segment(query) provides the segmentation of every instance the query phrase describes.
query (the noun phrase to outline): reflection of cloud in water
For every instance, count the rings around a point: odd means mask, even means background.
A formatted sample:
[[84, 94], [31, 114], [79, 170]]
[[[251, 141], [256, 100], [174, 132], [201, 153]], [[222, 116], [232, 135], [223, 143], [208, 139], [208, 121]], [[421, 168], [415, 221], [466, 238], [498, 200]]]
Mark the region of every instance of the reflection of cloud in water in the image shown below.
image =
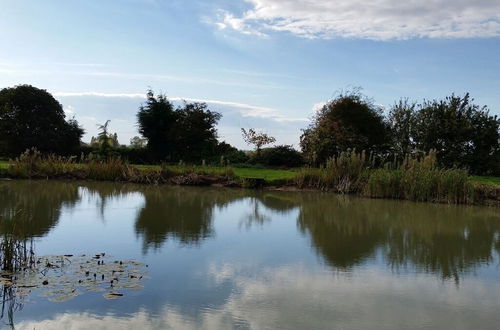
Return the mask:
[[85, 329], [89, 328], [110, 329], [221, 329], [235, 328], [266, 329], [319, 329], [342, 328], [360, 329], [387, 328], [426, 328], [470, 329], [481, 325], [481, 329], [494, 328], [500, 319], [495, 307], [500, 306], [500, 297], [496, 294], [500, 289], [500, 283], [467, 279], [461, 290], [457, 290], [453, 282], [438, 282], [426, 276], [414, 277], [395, 277], [389, 272], [373, 270], [347, 274], [343, 273], [333, 274], [327, 271], [311, 271], [300, 265], [289, 265], [277, 268], [267, 268], [258, 274], [248, 273], [248, 267], [243, 265], [237, 266], [228, 263], [218, 266], [209, 266], [208, 279], [218, 283], [231, 280], [233, 288], [230, 295], [222, 306], [201, 308], [199, 314], [195, 316], [182, 312], [178, 307], [168, 306], [155, 316], [143, 309], [129, 316], [121, 317], [112, 315], [98, 316], [85, 313], [58, 315], [52, 319], [36, 322], [26, 321], [19, 324], [20, 329]]
[[128, 329], [132, 330], [141, 329], [170, 329], [183, 330], [198, 329], [202, 328], [207, 329], [223, 329], [232, 328], [228, 320], [224, 320], [222, 313], [205, 313], [199, 320], [189, 318], [173, 309], [166, 307], [157, 315], [152, 315], [143, 309], [129, 316], [122, 317], [113, 315], [100, 316], [87, 313], [68, 313], [58, 315], [51, 319], [40, 321], [28, 321], [22, 322], [15, 328], [28, 330], [37, 329], [44, 329], [59, 330], [71, 329], [75, 330], [80, 329], [98, 329], [123, 330]]

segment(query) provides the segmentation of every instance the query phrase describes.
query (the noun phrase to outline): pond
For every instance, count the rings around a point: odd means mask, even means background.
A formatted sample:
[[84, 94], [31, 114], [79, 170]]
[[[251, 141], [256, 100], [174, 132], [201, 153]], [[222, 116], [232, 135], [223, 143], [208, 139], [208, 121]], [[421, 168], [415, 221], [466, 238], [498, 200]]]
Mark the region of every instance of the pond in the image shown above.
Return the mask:
[[16, 215], [15, 234], [27, 243], [36, 257], [59, 255], [92, 256], [103, 253], [111, 261], [133, 260], [141, 264], [141, 285], [134, 290], [120, 289], [122, 296], [109, 300], [100, 292], [78, 288], [80, 294], [67, 300], [53, 301], [47, 298], [42, 287], [34, 287], [22, 294], [7, 295], [8, 287], [3, 286], [2, 326], [21, 329], [275, 329], [498, 329], [500, 321], [500, 209], [484, 207], [456, 206], [355, 198], [326, 193], [257, 191], [234, 189], [134, 185], [113, 183], [41, 181], [1, 181], [0, 186], [0, 216]]

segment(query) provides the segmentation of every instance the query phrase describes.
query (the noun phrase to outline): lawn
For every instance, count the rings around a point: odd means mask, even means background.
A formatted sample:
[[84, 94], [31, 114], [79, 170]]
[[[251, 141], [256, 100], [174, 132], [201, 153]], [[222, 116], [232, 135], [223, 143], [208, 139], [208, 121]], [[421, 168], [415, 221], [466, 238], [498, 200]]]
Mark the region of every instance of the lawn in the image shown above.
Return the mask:
[[[295, 178], [296, 170], [267, 169], [255, 168], [242, 168], [234, 167], [233, 170], [235, 174], [238, 178], [263, 178], [266, 182], [271, 183], [275, 181], [290, 179]], [[157, 165], [133, 165], [140, 169], [153, 168], [157, 168]], [[201, 168], [201, 166], [196, 166], [197, 168]], [[172, 166], [174, 168], [178, 166]]]
[[8, 161], [4, 161], [0, 160], [0, 169], [7, 169], [8, 167]]

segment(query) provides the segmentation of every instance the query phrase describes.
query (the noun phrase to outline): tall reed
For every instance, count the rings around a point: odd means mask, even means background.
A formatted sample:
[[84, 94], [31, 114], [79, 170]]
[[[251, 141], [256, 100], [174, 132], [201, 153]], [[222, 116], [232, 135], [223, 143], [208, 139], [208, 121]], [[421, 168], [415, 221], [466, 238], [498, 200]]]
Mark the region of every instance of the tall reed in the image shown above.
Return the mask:
[[333, 190], [342, 193], [352, 193], [358, 191], [363, 184], [366, 178], [366, 166], [367, 160], [365, 152], [357, 153], [353, 151], [351, 152], [342, 152], [339, 156], [329, 158], [324, 167], [318, 168], [304, 168], [299, 171], [295, 179], [296, 184], [300, 187], [313, 187], [328, 190]]
[[437, 166], [436, 155], [436, 151], [432, 151], [423, 157], [419, 158], [406, 157], [401, 166], [397, 170], [380, 169], [372, 170], [362, 193], [366, 196], [371, 197], [403, 199], [418, 201], [445, 202], [450, 203], [472, 203], [474, 200], [474, 188], [466, 171], [458, 169], [442, 169]]
[[475, 201], [474, 191], [477, 190], [472, 183], [466, 171], [458, 169], [442, 169], [437, 166], [436, 152], [432, 151], [420, 157], [413, 157], [407, 156], [399, 166], [395, 161], [385, 164], [384, 168], [374, 169], [371, 157], [366, 157], [364, 152], [359, 153], [353, 152], [340, 153], [339, 157], [331, 157], [323, 168], [305, 168], [299, 171], [294, 182], [300, 187], [311, 187], [329, 190], [342, 193], [353, 193], [375, 198], [407, 199], [405, 200], [456, 203], [471, 203]]
[[125, 161], [118, 157], [111, 157], [104, 159], [91, 156], [81, 158], [78, 164], [73, 156], [69, 158], [51, 155], [43, 155], [35, 149], [30, 149], [11, 162], [7, 170], [8, 176], [16, 178], [54, 178], [108, 181], [123, 181], [141, 183], [166, 183], [189, 184], [204, 183], [216, 180], [230, 180], [234, 178], [234, 171], [228, 167], [191, 166], [187, 165], [177, 166], [171, 166], [163, 165], [155, 167], [138, 168], [129, 164]]

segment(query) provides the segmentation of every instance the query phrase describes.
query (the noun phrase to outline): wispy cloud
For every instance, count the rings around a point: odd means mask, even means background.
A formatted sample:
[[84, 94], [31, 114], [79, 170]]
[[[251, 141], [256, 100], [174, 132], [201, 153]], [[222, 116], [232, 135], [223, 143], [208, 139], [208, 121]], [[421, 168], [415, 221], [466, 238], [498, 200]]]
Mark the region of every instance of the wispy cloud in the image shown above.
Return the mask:
[[249, 10], [240, 15], [229, 12], [220, 12], [217, 23], [218, 29], [231, 29], [247, 35], [267, 36], [270, 31], [281, 31], [307, 38], [330, 38], [339, 37], [381, 40], [419, 38], [483, 38], [500, 36], [500, 0], [481, 0], [477, 1], [463, 0], [404, 1], [396, 0], [307, 0], [245, 0], [250, 6]]
[[77, 74], [82, 75], [102, 77], [108, 77], [126, 79], [142, 79], [162, 81], [174, 81], [192, 84], [205, 84], [227, 86], [251, 88], [268, 89], [281, 89], [284, 87], [273, 84], [256, 84], [243, 82], [222, 80], [209, 79], [200, 77], [176, 76], [171, 75], [155, 74], [109, 72], [77, 72]]
[[36, 75], [55, 75], [86, 76], [104, 78], [113, 78], [131, 80], [162, 81], [169, 81], [197, 85], [211, 85], [261, 89], [283, 89], [286, 87], [272, 83], [254, 83], [245, 81], [240, 79], [232, 80], [213, 79], [196, 76], [173, 75], [161, 74], [142, 73], [126, 72], [118, 72], [97, 70], [107, 67], [109, 65], [93, 63], [44, 63], [36, 64], [16, 63], [0, 60], [0, 73], [31, 76]]
[[[305, 122], [309, 119], [300, 117], [290, 117], [282, 114], [279, 110], [268, 107], [258, 106], [235, 102], [219, 100], [194, 98], [174, 97], [169, 97], [170, 101], [179, 102], [185, 101], [190, 102], [203, 102], [212, 105], [224, 106], [226, 108], [239, 113], [245, 117], [257, 117], [275, 120], [281, 122]], [[56, 97], [95, 97], [114, 98], [145, 99], [145, 93], [113, 93], [91, 92], [56, 92], [52, 94]]]
[[146, 98], [144, 93], [112, 93], [90, 92], [55, 92], [52, 96], [59, 97], [95, 97], [118, 98], [138, 98], [142, 99]]

